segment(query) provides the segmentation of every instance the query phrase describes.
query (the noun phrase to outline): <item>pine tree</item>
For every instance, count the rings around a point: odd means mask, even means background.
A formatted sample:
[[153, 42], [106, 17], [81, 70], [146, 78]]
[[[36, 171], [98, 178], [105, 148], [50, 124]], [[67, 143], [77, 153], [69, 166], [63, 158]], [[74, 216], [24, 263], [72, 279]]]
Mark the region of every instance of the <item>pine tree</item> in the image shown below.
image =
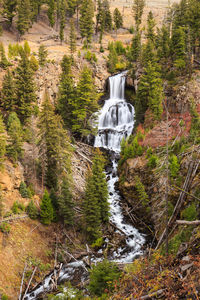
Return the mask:
[[31, 20], [31, 12], [30, 1], [28, 0], [19, 0], [18, 7], [18, 12], [17, 29], [18, 31], [20, 36], [24, 35], [28, 30], [30, 28]]
[[30, 58], [30, 66], [31, 68], [34, 72], [38, 71], [39, 67], [39, 63], [35, 56], [33, 54]]
[[74, 23], [72, 19], [70, 21], [70, 28], [69, 43], [71, 55], [72, 58], [73, 56], [73, 55], [76, 50], [76, 33]]
[[108, 0], [103, 0], [103, 3], [102, 3], [104, 11], [105, 25], [105, 30], [110, 31], [112, 28], [112, 16], [111, 14]]
[[167, 65], [168, 59], [169, 61], [170, 55], [171, 41], [168, 28], [164, 25], [163, 25], [161, 29], [158, 33], [157, 36], [156, 41], [157, 55], [159, 59], [159, 60], [164, 66]]
[[53, 218], [53, 209], [50, 197], [48, 191], [45, 189], [40, 206], [40, 212], [41, 222], [46, 225], [48, 225], [52, 222]]
[[62, 182], [61, 191], [60, 195], [58, 199], [59, 209], [59, 213], [61, 217], [62, 217], [65, 225], [72, 225], [74, 221], [74, 212], [73, 207], [74, 209], [74, 203], [72, 197], [72, 195], [70, 189], [69, 182], [66, 177], [64, 177]]
[[15, 90], [13, 77], [11, 72], [8, 70], [3, 79], [1, 94], [0, 105], [3, 109], [4, 111], [9, 112], [14, 111], [15, 109]]
[[42, 181], [46, 181], [47, 186], [53, 188], [57, 190], [58, 183], [59, 177], [63, 174], [70, 173], [70, 159], [71, 149], [67, 132], [63, 128], [63, 124], [60, 116], [56, 115], [54, 111], [54, 108], [50, 101], [48, 94], [45, 91], [44, 99], [41, 112], [39, 117], [39, 121], [38, 125], [39, 129], [39, 144], [40, 158], [42, 169]]
[[160, 119], [162, 112], [163, 89], [163, 84], [159, 74], [157, 70], [158, 68], [157, 64], [149, 62], [146, 67], [144, 71], [145, 71], [143, 75], [141, 76], [137, 91], [135, 109], [136, 107], [136, 115], [138, 120], [142, 120], [145, 112], [149, 107], [153, 114], [155, 119]]
[[15, 84], [16, 90], [16, 102], [15, 104], [17, 108], [17, 114], [22, 124], [24, 124], [31, 115], [33, 112], [34, 107], [32, 106], [35, 104], [36, 100], [35, 87], [34, 80], [33, 76], [34, 76], [33, 70], [31, 68], [30, 63], [27, 56], [24, 51], [21, 51], [21, 59], [16, 70]]
[[100, 223], [107, 223], [109, 219], [109, 214], [108, 193], [108, 189], [105, 175], [104, 170], [104, 161], [102, 156], [99, 150], [97, 150], [94, 157], [92, 171], [89, 175], [87, 181], [86, 186], [86, 190], [83, 205], [84, 213], [84, 217], [86, 225], [86, 232], [90, 240], [90, 241], [94, 241], [101, 235], [100, 228]]
[[31, 200], [28, 205], [26, 209], [26, 211], [31, 219], [37, 219], [38, 215], [38, 210], [33, 200]]
[[131, 53], [130, 57], [130, 61], [135, 62], [137, 62], [139, 60], [141, 53], [141, 33], [139, 32], [135, 32], [132, 40], [130, 53]]
[[145, 5], [145, 0], [134, 0], [134, 4], [132, 9], [133, 9], [134, 18], [135, 18], [136, 31], [139, 32], [139, 28], [141, 24], [142, 20], [142, 17]]
[[84, 198], [83, 205], [84, 217], [86, 228], [86, 233], [90, 242], [94, 242], [96, 240], [101, 236], [100, 223], [101, 225], [101, 216], [97, 198], [95, 192], [94, 194], [95, 189], [94, 178], [93, 180], [92, 174], [89, 173], [86, 183], [85, 197]]
[[110, 50], [109, 52], [107, 66], [108, 66], [108, 70], [111, 74], [116, 72], [116, 65], [118, 61], [118, 56], [114, 46], [112, 45], [109, 50]]
[[65, 7], [64, 0], [61, 1], [60, 16], [60, 30], [59, 34], [61, 43], [61, 45], [64, 40], [64, 36], [65, 20]]
[[4, 46], [3, 43], [0, 43], [0, 67], [4, 69], [6, 69], [9, 65], [9, 63], [6, 57], [5, 52]]
[[30, 56], [31, 52], [31, 51], [28, 41], [25, 41], [24, 44], [24, 48], [23, 46], [25, 54], [28, 56]]
[[186, 65], [185, 60], [186, 62], [186, 36], [185, 29], [182, 27], [178, 27], [173, 30], [172, 39], [172, 48], [174, 65], [178, 70], [182, 71], [185, 69]]
[[16, 12], [17, 2], [17, 0], [3, 0], [3, 16], [6, 18], [9, 25], [10, 27], [12, 24], [12, 22]]
[[73, 102], [73, 108], [72, 112], [73, 116], [72, 124], [72, 131], [81, 135], [81, 137], [87, 136], [87, 135], [93, 131], [92, 121], [96, 120], [95, 119], [94, 112], [98, 111], [98, 102], [99, 96], [94, 85], [94, 83], [92, 75], [91, 70], [89, 69], [85, 66], [80, 76], [80, 78], [77, 87], [77, 93], [76, 97]]
[[117, 9], [119, 8], [115, 8], [114, 12], [113, 13], [113, 18], [116, 30], [116, 34], [117, 33], [117, 29], [118, 29], [123, 26], [123, 18], [119, 10]]
[[154, 45], [155, 41], [155, 27], [156, 23], [154, 18], [153, 15], [152, 11], [150, 11], [148, 15], [147, 22], [147, 31], [146, 36], [147, 40], [152, 42]]
[[75, 90], [74, 83], [71, 71], [71, 60], [69, 56], [64, 55], [61, 63], [62, 71], [60, 78], [59, 90], [59, 94], [57, 107], [58, 111], [62, 117], [63, 120], [66, 127], [66, 128], [71, 129], [72, 125], [72, 117], [73, 119], [72, 110], [73, 106], [72, 105], [75, 94]]
[[43, 44], [41, 44], [38, 51], [39, 65], [42, 67], [44, 67], [46, 63], [48, 54], [48, 52], [46, 48]]
[[4, 160], [4, 157], [6, 153], [6, 132], [5, 127], [2, 116], [0, 113], [0, 169]]
[[22, 157], [23, 151], [22, 147], [23, 145], [23, 133], [21, 124], [19, 119], [18, 118], [16, 113], [15, 112], [11, 112], [8, 118], [7, 128], [8, 126], [8, 141], [7, 152], [14, 162], [17, 162], [18, 159]]
[[73, 0], [68, 0], [67, 3], [67, 12], [70, 18], [74, 15], [78, 2], [79, 1]]
[[92, 0], [86, 0], [81, 3], [80, 12], [80, 17], [79, 21], [81, 37], [84, 38], [85, 38], [87, 48], [91, 43], [92, 35], [94, 30], [93, 27], [94, 8]]
[[53, 27], [55, 23], [55, 13], [56, 7], [55, 0], [49, 0], [48, 3], [49, 9], [48, 7], [48, 12], [47, 12], [51, 28], [52, 27]]

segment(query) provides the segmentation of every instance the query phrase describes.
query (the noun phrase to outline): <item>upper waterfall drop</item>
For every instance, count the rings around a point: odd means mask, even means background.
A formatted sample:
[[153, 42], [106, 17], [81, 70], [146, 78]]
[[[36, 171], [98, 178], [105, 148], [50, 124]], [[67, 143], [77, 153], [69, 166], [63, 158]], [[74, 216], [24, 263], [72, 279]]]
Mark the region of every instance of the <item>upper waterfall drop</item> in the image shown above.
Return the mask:
[[95, 139], [94, 147], [102, 147], [116, 152], [120, 152], [120, 146], [122, 138], [127, 138], [132, 132], [134, 125], [134, 109], [132, 105], [127, 103], [124, 98], [125, 85], [126, 75], [126, 71], [119, 74], [109, 78], [110, 94], [110, 99], [106, 100], [104, 105], [100, 112], [99, 116], [98, 129], [98, 134]]

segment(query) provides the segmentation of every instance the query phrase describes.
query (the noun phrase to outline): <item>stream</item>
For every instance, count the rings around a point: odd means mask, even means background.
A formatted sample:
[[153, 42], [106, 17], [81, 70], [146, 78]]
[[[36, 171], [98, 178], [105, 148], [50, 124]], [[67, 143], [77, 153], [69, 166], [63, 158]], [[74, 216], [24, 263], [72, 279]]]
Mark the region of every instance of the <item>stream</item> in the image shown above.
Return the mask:
[[[119, 229], [119, 233], [125, 236], [126, 244], [125, 246], [119, 248], [108, 257], [109, 260], [121, 263], [126, 263], [131, 262], [138, 256], [143, 254], [142, 248], [145, 243], [145, 239], [143, 235], [139, 233], [137, 229], [125, 221], [120, 203], [121, 199], [119, 192], [115, 186], [119, 179], [117, 175], [118, 160], [120, 155], [120, 146], [122, 139], [130, 136], [134, 127], [134, 109], [132, 105], [126, 102], [124, 95], [125, 88], [126, 72], [123, 72], [109, 78], [110, 92], [110, 98], [105, 101], [103, 108], [99, 111], [98, 126], [98, 133], [95, 139], [94, 147], [97, 147], [107, 149], [111, 162], [112, 167], [108, 168], [106, 172], [107, 181], [109, 193], [110, 215], [110, 221]], [[24, 300], [28, 300], [37, 299], [38, 296], [45, 292], [51, 292], [53, 285], [53, 280], [54, 276], [58, 276], [58, 284], [67, 281], [75, 280], [73, 278], [78, 278], [79, 282], [84, 282], [88, 276], [88, 274], [84, 260], [80, 260], [63, 265], [60, 270], [55, 270], [45, 277], [45, 279], [32, 291], [25, 295]], [[97, 259], [93, 256], [91, 261], [95, 262], [103, 259], [103, 254], [101, 259]], [[99, 253], [104, 252], [100, 250]]]

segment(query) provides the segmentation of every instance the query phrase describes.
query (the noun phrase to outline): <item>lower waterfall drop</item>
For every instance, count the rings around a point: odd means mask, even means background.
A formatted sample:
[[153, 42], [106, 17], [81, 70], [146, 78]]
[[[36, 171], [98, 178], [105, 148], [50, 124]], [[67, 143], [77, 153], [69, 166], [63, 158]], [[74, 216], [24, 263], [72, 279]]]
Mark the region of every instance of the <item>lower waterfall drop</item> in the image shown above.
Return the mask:
[[126, 237], [126, 241], [127, 247], [118, 249], [112, 256], [112, 260], [119, 262], [130, 262], [137, 256], [142, 254], [142, 246], [144, 245], [145, 241], [144, 237], [138, 232], [138, 230], [131, 225], [125, 223], [120, 204], [120, 197], [119, 192], [115, 189], [115, 185], [119, 178], [117, 175], [118, 158], [120, 153], [120, 147], [122, 139], [130, 136], [134, 127], [134, 110], [133, 106], [125, 101], [124, 96], [126, 71], [109, 78], [110, 92], [110, 99], [106, 100], [104, 105], [99, 114], [98, 133], [95, 139], [94, 147], [101, 147], [110, 151], [112, 159], [112, 172], [107, 175], [107, 179], [109, 194], [109, 200], [111, 217], [110, 218], [111, 222], [114, 223], [121, 233], [123, 232]]

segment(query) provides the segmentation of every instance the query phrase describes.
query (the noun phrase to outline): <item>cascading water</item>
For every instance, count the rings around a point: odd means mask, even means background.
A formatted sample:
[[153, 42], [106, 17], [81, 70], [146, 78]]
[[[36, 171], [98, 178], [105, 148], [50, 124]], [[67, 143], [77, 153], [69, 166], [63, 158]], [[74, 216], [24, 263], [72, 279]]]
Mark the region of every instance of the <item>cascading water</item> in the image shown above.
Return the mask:
[[118, 180], [117, 173], [117, 158], [120, 152], [120, 145], [123, 138], [127, 138], [132, 132], [134, 125], [134, 109], [132, 105], [127, 103], [124, 98], [125, 80], [126, 72], [122, 73], [109, 78], [110, 90], [110, 99], [106, 100], [104, 105], [99, 114], [98, 133], [96, 137], [94, 146], [104, 148], [112, 152], [112, 171], [107, 174], [107, 178], [109, 193], [109, 197], [111, 220], [122, 233], [123, 231], [126, 238], [126, 242], [127, 246], [123, 249], [121, 248], [116, 251], [112, 256], [115, 261], [126, 262], [130, 262], [138, 255], [142, 254], [141, 248], [145, 241], [143, 236], [132, 226], [125, 223], [120, 204], [120, 197], [119, 192], [115, 189], [115, 185]]
[[[110, 86], [110, 99], [106, 100], [104, 105], [99, 114], [98, 134], [95, 139], [94, 147], [101, 147], [106, 149], [110, 152], [112, 160], [112, 171], [107, 173], [107, 180], [109, 192], [110, 214], [111, 214], [110, 219], [113, 224], [118, 228], [120, 233], [124, 235], [126, 239], [126, 246], [118, 249], [110, 255], [109, 259], [118, 262], [131, 262], [137, 256], [142, 254], [142, 247], [145, 241], [143, 236], [132, 226], [125, 222], [120, 204], [121, 199], [119, 193], [115, 188], [115, 185], [118, 180], [117, 173], [118, 159], [120, 151], [120, 145], [123, 137], [126, 138], [131, 134], [134, 126], [134, 109], [132, 105], [127, 103], [124, 98], [125, 82], [126, 71], [122, 73], [109, 78]], [[87, 279], [88, 273], [83, 260], [79, 260], [74, 262], [63, 265], [60, 271], [56, 269], [52, 272], [32, 291], [25, 295], [24, 300], [31, 300], [36, 299], [43, 293], [52, 291], [53, 287], [53, 283], [55, 275], [58, 279], [58, 284], [66, 280], [73, 280], [73, 278], [79, 276], [80, 281], [83, 281]], [[103, 259], [103, 255], [102, 258], [96, 259], [95, 257], [91, 258], [93, 262], [98, 261]]]

